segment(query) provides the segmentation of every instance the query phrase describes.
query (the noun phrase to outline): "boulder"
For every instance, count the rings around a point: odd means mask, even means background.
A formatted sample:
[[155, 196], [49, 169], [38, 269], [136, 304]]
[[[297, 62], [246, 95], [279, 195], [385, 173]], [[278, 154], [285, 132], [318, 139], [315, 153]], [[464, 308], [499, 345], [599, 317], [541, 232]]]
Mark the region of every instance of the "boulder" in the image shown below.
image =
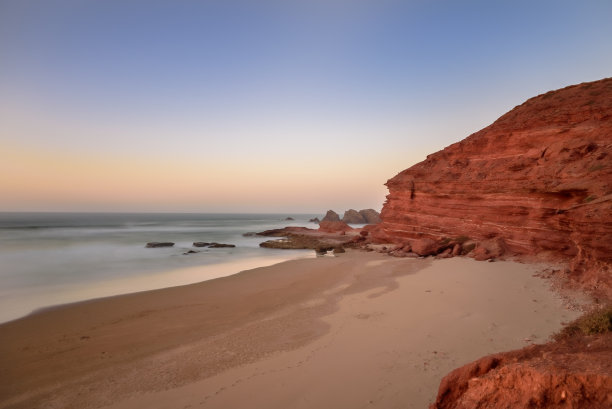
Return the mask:
[[333, 253], [336, 254], [344, 253], [346, 252], [344, 248], [345, 247], [340, 246], [336, 246], [335, 248], [334, 246]]
[[436, 258], [444, 259], [453, 257], [452, 254], [452, 250], [451, 248], [447, 248], [447, 249], [436, 255]]
[[461, 255], [462, 248], [461, 244], [457, 243], [453, 246], [452, 251], [452, 256], [457, 256]]
[[310, 222], [319, 224], [317, 223], [320, 223], [320, 221], [318, 217], [316, 217], [311, 219], [308, 221]]
[[327, 254], [328, 251], [330, 251], [334, 250], [334, 246], [324, 245], [318, 246], [315, 250], [318, 256], [319, 255], [323, 255]]
[[478, 261], [489, 260], [501, 257], [505, 252], [506, 247], [502, 238], [495, 238], [495, 239], [483, 241], [476, 247], [472, 253], [472, 257]]
[[193, 246], [196, 247], [206, 247], [211, 245], [213, 243], [205, 242], [193, 242]]
[[413, 252], [421, 256], [427, 256], [436, 254], [439, 246], [437, 242], [431, 239], [426, 238], [423, 238], [412, 241], [411, 246]]

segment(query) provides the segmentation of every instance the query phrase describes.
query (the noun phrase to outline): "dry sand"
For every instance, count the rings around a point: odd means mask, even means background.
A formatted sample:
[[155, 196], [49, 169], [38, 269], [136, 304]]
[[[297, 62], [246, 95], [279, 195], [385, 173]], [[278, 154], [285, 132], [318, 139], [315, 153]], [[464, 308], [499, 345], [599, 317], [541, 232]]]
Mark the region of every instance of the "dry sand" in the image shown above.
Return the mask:
[[295, 260], [202, 283], [102, 299], [55, 308], [0, 326], [0, 408], [295, 408], [425, 408], [435, 397], [440, 378], [451, 370], [483, 355], [545, 341], [548, 336], [579, 313], [567, 309], [545, 280], [533, 276], [536, 266], [509, 262], [485, 263], [463, 258], [442, 260], [422, 259], [398, 259], [379, 254], [352, 251], [337, 257]]

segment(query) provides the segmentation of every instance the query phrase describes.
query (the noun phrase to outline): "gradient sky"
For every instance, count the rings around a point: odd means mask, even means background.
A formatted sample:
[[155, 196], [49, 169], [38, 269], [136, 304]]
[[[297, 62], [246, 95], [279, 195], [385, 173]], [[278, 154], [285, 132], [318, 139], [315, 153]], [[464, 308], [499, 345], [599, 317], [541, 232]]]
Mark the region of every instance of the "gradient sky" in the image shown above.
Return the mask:
[[549, 90], [612, 76], [612, 1], [442, 1], [329, 0], [325, 1], [112, 1], [0, 0], [0, 211], [322, 212], [329, 208], [381, 208], [386, 194], [385, 181], [430, 154], [484, 127], [523, 100]]

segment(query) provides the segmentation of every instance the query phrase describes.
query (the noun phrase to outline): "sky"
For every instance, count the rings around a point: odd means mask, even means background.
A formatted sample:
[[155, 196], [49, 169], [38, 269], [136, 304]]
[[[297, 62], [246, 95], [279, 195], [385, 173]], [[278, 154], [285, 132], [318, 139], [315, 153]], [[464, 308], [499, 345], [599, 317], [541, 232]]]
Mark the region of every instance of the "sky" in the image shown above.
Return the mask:
[[612, 76], [612, 1], [552, 1], [348, 0], [274, 1], [0, 0], [0, 211], [213, 212], [323, 213], [326, 209], [381, 208], [387, 193], [384, 183], [399, 172], [488, 125], [515, 106], [540, 93], [578, 83]]

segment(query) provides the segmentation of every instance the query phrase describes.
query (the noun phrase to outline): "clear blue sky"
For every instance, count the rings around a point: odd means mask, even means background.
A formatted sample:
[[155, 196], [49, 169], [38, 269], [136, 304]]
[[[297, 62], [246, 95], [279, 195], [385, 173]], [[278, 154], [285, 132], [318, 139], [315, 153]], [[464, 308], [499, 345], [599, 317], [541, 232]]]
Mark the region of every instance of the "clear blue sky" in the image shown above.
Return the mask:
[[0, 0], [0, 153], [4, 158], [0, 164], [0, 210], [322, 211], [328, 208], [381, 207], [386, 190], [382, 184], [390, 177], [436, 151], [485, 126], [527, 98], [552, 89], [612, 76], [612, 1], [230, 1], [110, 1]]

